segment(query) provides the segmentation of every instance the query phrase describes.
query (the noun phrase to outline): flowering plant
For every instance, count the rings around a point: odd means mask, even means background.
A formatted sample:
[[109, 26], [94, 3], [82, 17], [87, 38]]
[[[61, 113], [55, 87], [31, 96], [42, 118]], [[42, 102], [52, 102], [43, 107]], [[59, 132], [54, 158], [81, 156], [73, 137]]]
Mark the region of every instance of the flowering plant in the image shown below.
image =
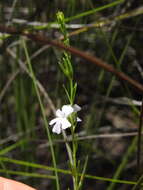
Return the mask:
[[[73, 113], [75, 113], [81, 110], [80, 106], [79, 106], [76, 104], [72, 106], [70, 105], [66, 105], [62, 106], [62, 107], [61, 111], [60, 109], [57, 109], [56, 114], [56, 118], [52, 119], [49, 124], [49, 125], [53, 125], [53, 127], [52, 131], [55, 133], [60, 134], [62, 130], [64, 130], [70, 127], [71, 127], [71, 123], [68, 118], [69, 118], [69, 116]], [[79, 121], [80, 123], [81, 119], [77, 117], [76, 120], [78, 123]]]

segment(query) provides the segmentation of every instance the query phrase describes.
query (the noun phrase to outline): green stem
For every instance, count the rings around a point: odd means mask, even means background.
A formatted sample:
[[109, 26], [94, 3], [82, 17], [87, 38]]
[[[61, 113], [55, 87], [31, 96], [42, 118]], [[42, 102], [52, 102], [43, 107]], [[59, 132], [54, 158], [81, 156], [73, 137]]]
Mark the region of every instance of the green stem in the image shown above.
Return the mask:
[[59, 180], [58, 175], [58, 173], [56, 169], [57, 167], [55, 155], [51, 136], [49, 129], [48, 123], [46, 117], [44, 108], [40, 95], [37, 85], [36, 80], [35, 74], [34, 74], [32, 66], [30, 60], [28, 52], [25, 41], [24, 40], [23, 38], [22, 42], [24, 49], [26, 57], [27, 63], [29, 68], [30, 74], [31, 72], [32, 79], [34, 86], [38, 99], [40, 106], [42, 114], [43, 117], [46, 130], [49, 142], [51, 151], [53, 164], [55, 169], [56, 183], [57, 190], [60, 190]]

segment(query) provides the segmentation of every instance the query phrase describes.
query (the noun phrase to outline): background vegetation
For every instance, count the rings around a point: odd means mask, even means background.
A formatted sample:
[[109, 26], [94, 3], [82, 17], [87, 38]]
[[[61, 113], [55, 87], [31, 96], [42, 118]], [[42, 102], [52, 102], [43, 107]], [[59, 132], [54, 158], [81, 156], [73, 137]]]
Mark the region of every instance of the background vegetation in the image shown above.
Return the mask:
[[[30, 60], [36, 79], [36, 83], [39, 89], [41, 99], [44, 106], [44, 113], [48, 122], [53, 118], [53, 113], [55, 109], [60, 107], [68, 102], [63, 86], [66, 82], [58, 65], [58, 62], [62, 55], [62, 51], [50, 45], [42, 45], [19, 35], [0, 34], [0, 146], [0, 175], [21, 181], [39, 189], [56, 189], [55, 184], [54, 168], [52, 164], [52, 159], [49, 142], [40, 106], [30, 72], [26, 63]], [[83, 121], [78, 126], [76, 131], [78, 143], [77, 159], [80, 160], [80, 164], [82, 168], [88, 155], [88, 160], [82, 189], [88, 190], [97, 189], [118, 190], [137, 189], [135, 185], [138, 180], [139, 169], [136, 164], [137, 154], [137, 131], [138, 127], [142, 95], [139, 91], [124, 81], [120, 80], [112, 73], [106, 71], [87, 61], [76, 56], [72, 55], [72, 61], [75, 77], [78, 87], [76, 98], [76, 103], [83, 108], [79, 114]], [[142, 16], [143, 10], [142, 1], [126, 0], [127, 1], [120, 0], [116, 1], [110, 0], [67, 0], [33, 0], [23, 1], [17, 0], [9, 1], [0, 1], [0, 24], [8, 27], [13, 26], [16, 30], [28, 32], [44, 36], [54, 40], [62, 40], [62, 35], [56, 20], [56, 13], [61, 10], [64, 14], [70, 41], [70, 45], [99, 58], [123, 72], [142, 84], [143, 72], [142, 62], [143, 58], [142, 47], [142, 42], [143, 38], [142, 31]], [[56, 135], [51, 133], [51, 129], [49, 127], [54, 148], [60, 182], [60, 189], [72, 189], [72, 184], [65, 144], [62, 135]], [[68, 140], [71, 141], [70, 131], [67, 130]], [[140, 166], [140, 177], [142, 172], [141, 163]], [[28, 53], [28, 58], [26, 56], [26, 50]], [[25, 44], [24, 50], [23, 40]]]

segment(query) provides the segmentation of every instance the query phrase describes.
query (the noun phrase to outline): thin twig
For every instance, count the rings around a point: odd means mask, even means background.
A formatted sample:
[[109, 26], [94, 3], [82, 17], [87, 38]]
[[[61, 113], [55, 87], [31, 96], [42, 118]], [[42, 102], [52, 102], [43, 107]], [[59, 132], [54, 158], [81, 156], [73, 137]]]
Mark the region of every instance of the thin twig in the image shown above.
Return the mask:
[[52, 40], [43, 35], [38, 34], [30, 33], [27, 31], [22, 31], [15, 29], [17, 28], [11, 27], [7, 27], [3, 25], [0, 25], [0, 32], [5, 33], [11, 34], [14, 35], [20, 35], [25, 36], [30, 39], [43, 45], [49, 44], [60, 49], [63, 49], [70, 52], [70, 53], [82, 58], [87, 61], [92, 63], [112, 73], [116, 76], [122, 80], [127, 82], [131, 85], [139, 91], [137, 92], [143, 93], [143, 85], [141, 84], [137, 81], [128, 76], [124, 73], [115, 69], [114, 67], [110, 65], [105, 63], [105, 62], [98, 58], [94, 56], [88, 54], [71, 46], [65, 46], [63, 43]]
[[140, 164], [141, 160], [141, 143], [142, 131], [143, 117], [143, 98], [142, 100], [142, 104], [140, 112], [139, 124], [138, 131], [138, 135], [137, 150], [137, 169], [138, 177], [142, 176], [141, 175], [141, 168]]
[[[48, 104], [55, 116], [56, 110], [56, 109], [51, 99], [45, 89], [40, 82], [36, 79], [36, 82], [38, 87], [40, 91], [44, 96], [47, 101]], [[73, 163], [70, 149], [70, 147], [66, 139], [67, 139], [67, 136], [65, 132], [63, 130], [63, 133], [62, 133], [66, 147], [68, 151], [69, 158], [72, 164], [72, 161]], [[19, 59], [18, 60], [19, 64], [22, 69], [31, 77], [32, 77], [30, 73], [23, 62]], [[7, 52], [15, 59], [16, 59], [16, 54], [9, 48], [7, 48]]]
[[111, 23], [113, 27], [115, 22], [116, 23], [118, 21], [123, 20], [128, 18], [133, 17], [140, 15], [142, 15], [143, 13], [143, 6], [141, 6], [137, 8], [132, 10], [132, 11], [127, 12], [119, 15], [117, 16], [111, 17], [97, 21], [94, 23], [89, 24], [76, 30], [72, 32], [70, 32], [68, 36], [78, 35], [83, 32], [87, 32], [89, 29], [94, 28], [99, 28], [104, 27], [108, 25], [111, 25]]
[[[39, 89], [44, 96], [47, 101], [48, 104], [53, 112], [54, 114], [56, 110], [56, 109], [51, 99], [45, 89], [42, 85], [37, 79], [36, 82], [38, 86]], [[25, 65], [19, 58], [18, 61], [18, 62], [21, 68], [31, 77], [32, 77]], [[16, 54], [9, 48], [7, 48], [7, 52], [15, 59], [16, 59]]]
[[20, 72], [19, 68], [17, 71], [16, 69], [16, 73], [15, 71], [7, 82], [3, 89], [2, 90], [0, 94], [0, 102], [1, 102], [6, 92], [9, 88], [9, 87], [13, 81]]
[[[76, 133], [77, 138], [76, 136], [77, 139], [75, 140], [79, 141], [90, 140], [97, 139], [110, 138], [114, 139], [112, 138], [121, 138], [130, 137], [137, 136], [138, 134], [138, 132], [129, 132], [127, 133], [118, 133], [102, 134], [94, 135], [84, 136], [80, 136], [77, 134]], [[65, 140], [63, 139], [59, 139], [57, 140], [53, 140], [53, 144], [60, 143], [65, 143]], [[39, 148], [44, 148], [50, 145], [48, 143], [44, 143], [40, 145], [39, 144]], [[69, 135], [66, 140], [67, 142], [71, 142], [72, 140], [72, 139], [71, 135]], [[44, 141], [43, 139], [42, 141]], [[143, 136], [143, 133], [142, 134]]]

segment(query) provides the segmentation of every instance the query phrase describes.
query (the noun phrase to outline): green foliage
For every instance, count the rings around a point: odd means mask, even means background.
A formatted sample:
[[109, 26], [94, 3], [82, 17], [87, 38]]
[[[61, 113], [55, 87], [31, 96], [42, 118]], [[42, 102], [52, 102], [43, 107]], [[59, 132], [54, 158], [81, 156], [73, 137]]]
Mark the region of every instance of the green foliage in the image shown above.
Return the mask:
[[[137, 129], [140, 111], [135, 100], [141, 100], [141, 95], [134, 88], [130, 88], [127, 83], [120, 81], [110, 73], [74, 56], [67, 52], [57, 50], [53, 47], [47, 46], [43, 46], [16, 35], [4, 34], [0, 36], [0, 77], [1, 81], [0, 88], [0, 122], [1, 126], [0, 155], [0, 174], [9, 178], [23, 176], [24, 182], [37, 188], [62, 189], [72, 189], [76, 190], [89, 189], [105, 189], [109, 190], [132, 189], [142, 189], [142, 175], [137, 177], [136, 162], [137, 137], [131, 137], [137, 135]], [[118, 72], [122, 71], [138, 81], [142, 81], [143, 71], [141, 64], [142, 56], [142, 41], [141, 20], [143, 12], [141, 1], [138, 2], [138, 7], [134, 9], [134, 3], [122, 0], [110, 1], [79, 1], [73, 0], [67, 1], [54, 1], [48, 4], [48, 1], [27, 1], [21, 2], [16, 0], [11, 5], [10, 1], [0, 2], [1, 9], [0, 18], [0, 22], [6, 26], [13, 26], [28, 33], [33, 32], [34, 34], [39, 33], [55, 40], [61, 40], [67, 46], [71, 45], [91, 54], [95, 55], [116, 68]], [[72, 125], [71, 130], [67, 129], [66, 132], [59, 136], [51, 133], [51, 129], [48, 124], [55, 113], [55, 104], [58, 108], [63, 102], [72, 105], [76, 103], [81, 105], [82, 109], [81, 114], [82, 122], [79, 126], [76, 120], [78, 114], [74, 113], [68, 118]], [[44, 181], [48, 181], [49, 187], [44, 187]], [[25, 22], [20, 18], [25, 18]], [[20, 17], [19, 21], [15, 19]]]

